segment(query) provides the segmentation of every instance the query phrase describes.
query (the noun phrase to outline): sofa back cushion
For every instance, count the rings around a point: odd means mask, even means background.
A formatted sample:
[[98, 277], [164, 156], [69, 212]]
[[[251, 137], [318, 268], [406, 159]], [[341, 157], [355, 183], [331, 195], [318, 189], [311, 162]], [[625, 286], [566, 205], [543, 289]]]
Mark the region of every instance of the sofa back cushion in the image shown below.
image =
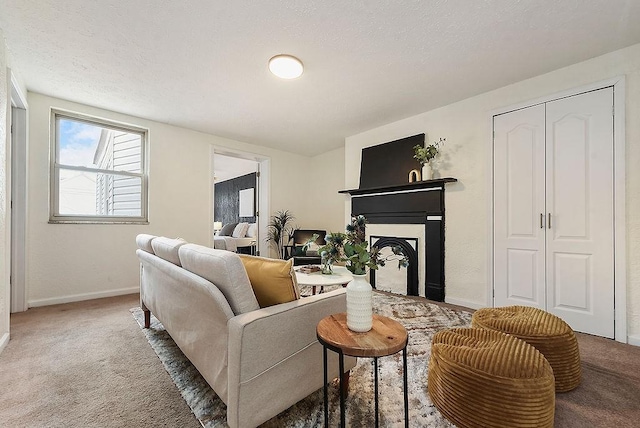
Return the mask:
[[154, 254], [154, 252], [151, 243], [156, 237], [155, 235], [145, 234], [139, 234], [136, 238], [136, 243], [139, 249], [140, 249], [149, 253]]
[[182, 267], [206, 279], [218, 287], [225, 297], [235, 315], [250, 312], [260, 308], [245, 269], [242, 262], [237, 254], [229, 251], [214, 249], [194, 244], [187, 244], [180, 247], [179, 256]]
[[175, 239], [164, 237], [157, 237], [151, 241], [151, 246], [155, 255], [176, 265], [181, 266], [181, 265], [178, 253], [179, 248], [187, 243], [184, 239], [180, 238]]
[[246, 270], [254, 292], [261, 308], [296, 300], [300, 298], [299, 289], [293, 268], [293, 258], [287, 261], [246, 255], [239, 255]]

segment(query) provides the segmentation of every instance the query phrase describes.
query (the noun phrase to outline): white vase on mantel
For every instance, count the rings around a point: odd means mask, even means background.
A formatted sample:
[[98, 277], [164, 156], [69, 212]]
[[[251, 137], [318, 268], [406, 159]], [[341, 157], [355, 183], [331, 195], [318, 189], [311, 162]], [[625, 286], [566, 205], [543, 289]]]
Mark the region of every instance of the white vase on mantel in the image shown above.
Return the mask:
[[421, 177], [423, 181], [426, 180], [431, 180], [433, 177], [433, 172], [431, 164], [428, 162], [422, 166]]
[[353, 280], [349, 282], [346, 288], [347, 318], [347, 327], [354, 332], [366, 332], [371, 330], [373, 317], [372, 306], [372, 288], [365, 275], [359, 275], [353, 274]]

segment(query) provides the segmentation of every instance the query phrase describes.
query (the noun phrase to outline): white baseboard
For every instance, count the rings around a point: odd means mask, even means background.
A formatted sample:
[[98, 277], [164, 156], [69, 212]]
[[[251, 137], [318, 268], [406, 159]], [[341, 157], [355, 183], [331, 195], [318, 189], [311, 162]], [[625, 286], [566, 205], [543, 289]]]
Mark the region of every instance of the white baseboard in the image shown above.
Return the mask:
[[1, 353], [9, 342], [10, 336], [9, 332], [5, 333], [0, 338], [0, 353]]
[[36, 307], [75, 302], [100, 298], [117, 296], [136, 293], [139, 292], [139, 287], [133, 287], [131, 288], [125, 288], [98, 292], [86, 293], [43, 299], [29, 300], [28, 305], [30, 307]]
[[481, 303], [474, 302], [462, 299], [445, 297], [445, 303], [461, 306], [473, 309], [479, 309], [485, 307], [486, 307], [486, 305]]
[[628, 338], [628, 344], [636, 346], [640, 346], [640, 335], [629, 335]]

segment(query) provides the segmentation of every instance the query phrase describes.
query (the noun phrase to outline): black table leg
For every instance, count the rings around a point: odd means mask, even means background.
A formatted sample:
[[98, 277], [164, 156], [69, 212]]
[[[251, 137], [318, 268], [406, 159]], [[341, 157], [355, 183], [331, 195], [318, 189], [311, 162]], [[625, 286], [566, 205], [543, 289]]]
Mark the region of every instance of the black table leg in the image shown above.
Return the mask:
[[378, 428], [379, 424], [379, 418], [378, 413], [379, 409], [378, 392], [378, 357], [374, 357], [374, 392], [375, 414], [375, 427]]
[[405, 424], [405, 428], [408, 428], [408, 422], [409, 418], [408, 409], [408, 390], [407, 367], [407, 350], [406, 345], [403, 351], [403, 376], [404, 402]]
[[346, 427], [345, 420], [345, 392], [342, 383], [342, 375], [344, 372], [344, 356], [342, 352], [339, 352], [339, 385], [340, 403], [341, 423], [340, 427]]
[[323, 346], [323, 357], [324, 379], [324, 384], [323, 388], [324, 398], [324, 428], [328, 428], [328, 387], [327, 385], [328, 381], [327, 376], [328, 378], [327, 370], [328, 372], [327, 361], [327, 350], [326, 346]]

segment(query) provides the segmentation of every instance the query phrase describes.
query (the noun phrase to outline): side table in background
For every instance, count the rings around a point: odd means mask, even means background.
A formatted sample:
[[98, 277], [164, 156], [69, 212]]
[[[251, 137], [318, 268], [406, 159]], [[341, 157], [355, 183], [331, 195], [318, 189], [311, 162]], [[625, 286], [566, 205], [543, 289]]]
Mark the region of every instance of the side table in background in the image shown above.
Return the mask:
[[334, 273], [330, 275], [323, 274], [319, 271], [312, 273], [304, 273], [300, 271], [298, 266], [295, 270], [296, 279], [299, 286], [312, 286], [312, 295], [316, 295], [316, 288], [320, 287], [320, 294], [324, 291], [325, 286], [339, 285], [346, 286], [353, 278], [352, 274], [344, 267], [336, 266], [334, 269]]

